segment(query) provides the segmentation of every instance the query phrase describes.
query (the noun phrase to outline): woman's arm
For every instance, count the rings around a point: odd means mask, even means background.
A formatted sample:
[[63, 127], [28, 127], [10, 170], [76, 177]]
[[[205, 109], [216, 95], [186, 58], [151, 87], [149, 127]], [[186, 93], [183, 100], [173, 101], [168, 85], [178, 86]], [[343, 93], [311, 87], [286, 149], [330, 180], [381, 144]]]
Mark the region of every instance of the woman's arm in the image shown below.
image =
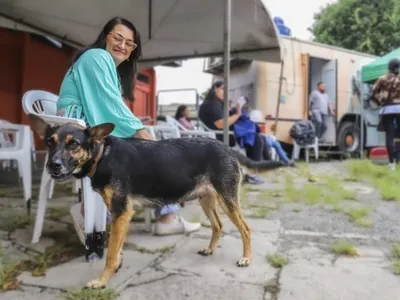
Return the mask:
[[153, 138], [151, 134], [145, 129], [139, 129], [141, 130], [137, 130], [134, 136], [137, 138], [149, 140], [153, 140]]
[[115, 128], [112, 134], [119, 137], [130, 137], [136, 134], [138, 130], [143, 131], [144, 127], [142, 123], [130, 110], [122, 99], [121, 92], [116, 67], [111, 55], [105, 50], [99, 49], [90, 49], [83, 54], [73, 67], [73, 74], [80, 95], [85, 116], [89, 125], [92, 126], [107, 122], [115, 124]]

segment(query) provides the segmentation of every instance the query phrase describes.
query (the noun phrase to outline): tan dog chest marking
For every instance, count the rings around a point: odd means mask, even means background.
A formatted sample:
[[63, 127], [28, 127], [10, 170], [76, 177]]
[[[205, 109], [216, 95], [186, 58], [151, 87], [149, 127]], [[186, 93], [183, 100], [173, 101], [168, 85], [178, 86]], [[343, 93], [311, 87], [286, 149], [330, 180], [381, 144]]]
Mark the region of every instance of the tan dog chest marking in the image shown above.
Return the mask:
[[111, 210], [111, 206], [112, 198], [114, 194], [114, 192], [111, 186], [108, 185], [104, 187], [103, 191], [100, 192], [100, 194], [102, 197], [104, 202], [108, 209], [109, 210]]

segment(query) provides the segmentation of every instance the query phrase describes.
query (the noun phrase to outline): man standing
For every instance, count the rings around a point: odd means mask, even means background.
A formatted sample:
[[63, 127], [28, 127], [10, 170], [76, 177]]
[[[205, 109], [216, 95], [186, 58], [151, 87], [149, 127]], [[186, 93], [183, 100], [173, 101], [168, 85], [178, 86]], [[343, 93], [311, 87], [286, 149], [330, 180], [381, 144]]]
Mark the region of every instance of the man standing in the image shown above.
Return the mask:
[[319, 82], [317, 85], [317, 89], [313, 91], [310, 95], [309, 100], [309, 104], [311, 116], [311, 120], [315, 126], [316, 134], [317, 139], [318, 137], [319, 143], [324, 141], [321, 138], [327, 129], [327, 120], [328, 112], [330, 115], [334, 115], [334, 110], [329, 100], [329, 98], [326, 92], [326, 88], [324, 82]]

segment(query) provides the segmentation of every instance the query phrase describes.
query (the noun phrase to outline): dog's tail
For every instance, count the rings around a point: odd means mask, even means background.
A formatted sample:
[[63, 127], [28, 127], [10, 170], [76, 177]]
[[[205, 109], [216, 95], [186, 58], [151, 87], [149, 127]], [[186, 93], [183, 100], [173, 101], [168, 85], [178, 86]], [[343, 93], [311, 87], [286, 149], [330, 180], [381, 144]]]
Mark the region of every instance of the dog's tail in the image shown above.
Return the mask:
[[281, 161], [266, 160], [258, 161], [254, 161], [250, 159], [242, 153], [240, 151], [234, 150], [232, 148], [232, 151], [241, 166], [246, 168], [246, 169], [258, 172], [264, 172], [282, 167], [286, 166], [286, 164]]

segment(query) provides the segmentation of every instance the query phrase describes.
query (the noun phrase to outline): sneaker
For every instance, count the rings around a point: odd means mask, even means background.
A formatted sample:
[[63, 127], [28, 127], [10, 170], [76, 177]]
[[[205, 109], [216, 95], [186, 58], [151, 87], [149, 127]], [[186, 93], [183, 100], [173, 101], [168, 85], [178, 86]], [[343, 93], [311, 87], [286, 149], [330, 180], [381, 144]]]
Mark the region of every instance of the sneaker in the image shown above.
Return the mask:
[[389, 170], [394, 171], [396, 170], [396, 164], [394, 163], [390, 163], [388, 164]]
[[84, 223], [84, 218], [81, 212], [81, 203], [76, 203], [71, 207], [70, 211], [73, 221], [74, 226], [78, 236], [82, 244], [85, 245], [85, 236], [84, 227], [85, 221]]
[[201, 224], [199, 223], [192, 223], [185, 220], [181, 217], [180, 216], [176, 216], [174, 221], [170, 223], [164, 223], [156, 222], [154, 228], [154, 234], [157, 235], [165, 235], [182, 234], [197, 231], [201, 228]]
[[252, 184], [257, 185], [265, 183], [265, 181], [261, 178], [255, 175], [245, 174], [243, 179], [243, 183]]

